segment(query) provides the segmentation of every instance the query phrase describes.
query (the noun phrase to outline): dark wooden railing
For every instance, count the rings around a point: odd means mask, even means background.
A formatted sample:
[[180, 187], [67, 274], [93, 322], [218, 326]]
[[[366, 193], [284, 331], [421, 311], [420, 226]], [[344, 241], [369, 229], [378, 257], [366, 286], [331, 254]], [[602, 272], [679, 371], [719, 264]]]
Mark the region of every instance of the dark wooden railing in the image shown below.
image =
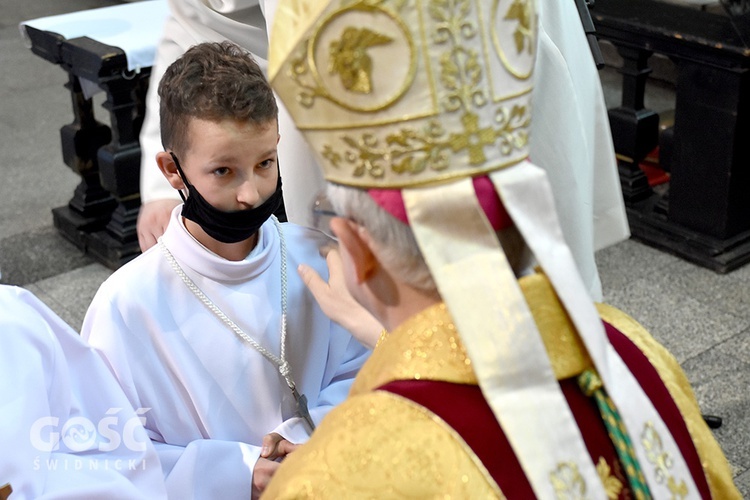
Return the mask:
[[[622, 104], [608, 111], [619, 165], [622, 187], [633, 237], [720, 273], [728, 272], [750, 261], [750, 112], [750, 50], [728, 16], [655, 0], [597, 0], [591, 12], [599, 39], [609, 40], [623, 58]], [[644, 106], [645, 84], [650, 72], [649, 59], [655, 53], [662, 54], [675, 64], [677, 75], [675, 91], [676, 95], [673, 129], [659, 135], [659, 115]], [[654, 193], [638, 164], [657, 145], [670, 155], [663, 155], [663, 167], [670, 172], [670, 182], [665, 192]]]
[[[136, 230], [137, 215], [140, 205], [139, 185], [140, 173], [140, 156], [139, 133], [145, 111], [145, 96], [149, 81], [150, 68], [143, 68], [137, 73], [128, 72], [126, 56], [122, 50], [85, 37], [66, 39], [57, 34], [25, 26], [33, 53], [61, 67], [68, 75], [67, 89], [71, 95], [73, 122], [60, 128], [63, 158], [68, 167], [81, 176], [81, 181], [67, 205], [53, 209], [54, 224], [60, 233], [92, 257], [111, 268], [116, 269], [140, 253]], [[106, 96], [103, 106], [109, 113], [109, 126], [96, 120], [91, 97], [85, 97], [81, 84], [82, 79], [91, 82], [103, 90]]]

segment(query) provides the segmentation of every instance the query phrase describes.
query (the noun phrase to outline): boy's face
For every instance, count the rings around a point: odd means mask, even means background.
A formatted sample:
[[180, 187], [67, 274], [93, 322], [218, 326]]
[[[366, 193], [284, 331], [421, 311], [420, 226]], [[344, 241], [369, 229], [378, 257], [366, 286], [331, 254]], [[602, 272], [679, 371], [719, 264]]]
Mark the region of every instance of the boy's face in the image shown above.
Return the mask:
[[219, 210], [232, 211], [248, 209], [259, 206], [276, 191], [278, 175], [277, 146], [279, 137], [276, 119], [261, 125], [238, 122], [230, 119], [215, 122], [192, 117], [188, 125], [187, 142], [189, 148], [179, 160], [187, 179], [208, 202]]

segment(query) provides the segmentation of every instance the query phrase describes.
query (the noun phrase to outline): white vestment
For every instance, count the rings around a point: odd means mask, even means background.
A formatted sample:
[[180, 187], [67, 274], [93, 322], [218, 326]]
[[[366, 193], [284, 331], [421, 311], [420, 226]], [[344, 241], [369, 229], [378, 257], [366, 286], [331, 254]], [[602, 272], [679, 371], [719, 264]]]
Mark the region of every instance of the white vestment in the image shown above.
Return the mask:
[[582, 278], [592, 298], [598, 301], [602, 299], [601, 285], [594, 257], [595, 251], [627, 239], [630, 233], [624, 206], [606, 106], [598, 73], [575, 4], [574, 0], [542, 0], [537, 3], [540, 21], [538, 47], [534, 78], [532, 121], [530, 136], [530, 157], [532, 162], [545, 170], [551, 184], [558, 216], [565, 240], [572, 252]]
[[[628, 238], [629, 230], [623, 202], [607, 113], [599, 77], [573, 0], [541, 0], [537, 3], [540, 16], [540, 37], [535, 70], [535, 86], [530, 148], [531, 160], [548, 172], [565, 239], [572, 252], [588, 290], [595, 300], [601, 300], [601, 286], [594, 257], [595, 251]], [[213, 10], [200, 0], [169, 0], [173, 18], [167, 22], [152, 74], [147, 103], [147, 112], [140, 138], [142, 150], [141, 187], [142, 203], [165, 198], [177, 199], [177, 193], [166, 181], [156, 166], [155, 156], [162, 148], [159, 136], [157, 85], [167, 66], [192, 45], [201, 42], [229, 39], [251, 51], [264, 69], [267, 50], [267, 39], [261, 9], [270, 30], [277, 3], [273, 0], [212, 0]], [[323, 179], [304, 140], [294, 125], [279, 99], [279, 164], [284, 183], [284, 201], [288, 220], [304, 225], [312, 225], [310, 210], [316, 195], [324, 186]]]
[[159, 459], [139, 419], [109, 370], [98, 354], [81, 340], [75, 332], [29, 291], [13, 286], [0, 286], [0, 485], [9, 482], [13, 490], [12, 499], [65, 498], [106, 498], [157, 499], [166, 497]]
[[[199, 300], [172, 268], [159, 243], [114, 273], [99, 289], [84, 320], [82, 335], [104, 354], [133, 405], [152, 408], [145, 425], [160, 455], [171, 498], [248, 498], [251, 492], [252, 471], [259, 456], [262, 436], [275, 431], [293, 443], [303, 443], [309, 436], [308, 427], [296, 414], [295, 401], [278, 368], [237, 335]], [[326, 261], [319, 255], [319, 247], [333, 241], [319, 232], [289, 223], [281, 225], [286, 243], [287, 327], [286, 355], [299, 392], [307, 396], [311, 417], [317, 424], [333, 406], [343, 401], [356, 374], [369, 352], [322, 312], [297, 273], [298, 264], [306, 263], [327, 277]], [[281, 300], [280, 238], [272, 219], [261, 226], [257, 246], [244, 261], [229, 261], [209, 251], [189, 234], [182, 223], [181, 205], [176, 207], [161, 241], [198, 288], [248, 335], [276, 356], [280, 356]]]

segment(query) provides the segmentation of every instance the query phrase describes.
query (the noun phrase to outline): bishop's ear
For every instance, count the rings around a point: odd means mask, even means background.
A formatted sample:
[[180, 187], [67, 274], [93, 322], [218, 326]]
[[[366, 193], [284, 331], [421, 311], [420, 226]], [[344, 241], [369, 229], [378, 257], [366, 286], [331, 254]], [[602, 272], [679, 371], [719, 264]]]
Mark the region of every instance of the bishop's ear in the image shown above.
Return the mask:
[[184, 183], [177, 170], [177, 167], [171, 154], [165, 151], [159, 151], [156, 156], [156, 161], [159, 168], [162, 173], [174, 189], [181, 190], [186, 188]]
[[374, 275], [378, 265], [378, 261], [370, 246], [371, 241], [365, 229], [354, 221], [340, 217], [334, 217], [331, 221], [331, 229], [337, 237], [340, 245], [350, 261], [347, 264], [352, 267], [358, 284], [361, 284]]

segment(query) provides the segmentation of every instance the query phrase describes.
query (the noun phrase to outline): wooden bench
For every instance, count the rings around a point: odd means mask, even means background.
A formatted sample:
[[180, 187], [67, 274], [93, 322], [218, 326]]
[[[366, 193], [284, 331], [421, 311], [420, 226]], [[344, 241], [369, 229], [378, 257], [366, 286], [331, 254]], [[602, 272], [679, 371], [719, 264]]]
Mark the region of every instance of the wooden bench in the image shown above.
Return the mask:
[[[73, 121], [60, 129], [64, 163], [82, 178], [67, 206], [52, 209], [53, 221], [58, 231], [83, 251], [114, 270], [140, 253], [137, 239], [136, 224], [139, 207], [140, 151], [139, 134], [145, 110], [145, 97], [156, 49], [168, 11], [166, 0], [150, 0], [26, 21], [21, 24], [21, 30], [33, 53], [62, 68], [69, 75], [66, 87], [72, 101]], [[105, 92], [104, 108], [109, 114], [109, 126], [97, 120], [92, 102], [93, 92]]]

